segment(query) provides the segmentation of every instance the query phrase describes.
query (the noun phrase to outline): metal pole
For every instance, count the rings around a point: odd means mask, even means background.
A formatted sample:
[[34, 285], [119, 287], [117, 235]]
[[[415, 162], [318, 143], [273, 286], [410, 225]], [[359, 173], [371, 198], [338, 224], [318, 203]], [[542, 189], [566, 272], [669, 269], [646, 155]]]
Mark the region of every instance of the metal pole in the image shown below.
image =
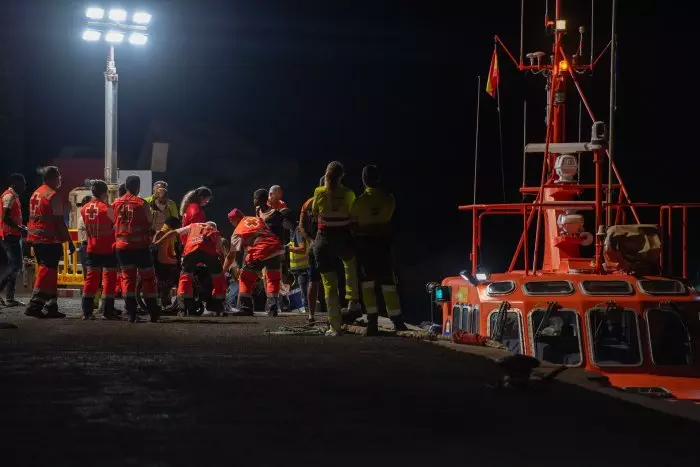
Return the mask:
[[[608, 190], [607, 201], [609, 205], [612, 201], [612, 192], [611, 188], [613, 183], [614, 139], [614, 126], [615, 98], [616, 88], [615, 84], [616, 66], [616, 14], [617, 0], [612, 0], [612, 19], [611, 34], [612, 38], [611, 49], [610, 82], [609, 125], [608, 150]], [[606, 223], [608, 227], [611, 225], [611, 210], [608, 208]]]
[[526, 187], [526, 156], [527, 134], [527, 101], [524, 101], [523, 104], [523, 147], [523, 159], [522, 182], [522, 187]]
[[118, 76], [115, 63], [114, 52], [114, 47], [110, 45], [105, 74], [105, 133], [105, 168], [104, 172], [105, 180], [108, 184], [113, 184], [117, 182], [117, 97], [117, 92]]
[[519, 66], [522, 67], [523, 65], [523, 58], [524, 36], [524, 0], [521, 0], [521, 19], [520, 42], [520, 47]]
[[479, 135], [479, 129], [480, 107], [481, 84], [480, 75], [477, 78], [477, 103], [476, 126], [475, 144], [474, 161], [474, 172], [473, 195], [473, 204], [476, 204], [477, 184], [478, 155]]

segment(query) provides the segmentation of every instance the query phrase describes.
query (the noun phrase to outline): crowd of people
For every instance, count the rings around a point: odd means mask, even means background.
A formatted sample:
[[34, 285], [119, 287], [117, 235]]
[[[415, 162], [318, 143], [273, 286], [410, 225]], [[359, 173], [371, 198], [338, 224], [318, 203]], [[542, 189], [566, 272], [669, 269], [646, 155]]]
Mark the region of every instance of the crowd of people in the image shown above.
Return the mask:
[[[272, 318], [284, 309], [280, 296], [282, 279], [291, 275], [301, 291], [302, 307], [311, 323], [315, 320], [318, 304], [324, 305], [328, 313], [329, 335], [339, 335], [343, 322], [352, 322], [367, 312], [369, 336], [378, 334], [378, 297], [382, 300], [396, 329], [405, 329], [392, 266], [390, 225], [395, 207], [394, 197], [382, 188], [377, 166], [366, 166], [361, 173], [365, 191], [358, 196], [343, 184], [344, 168], [340, 162], [330, 162], [314, 193], [302, 206], [298, 218], [283, 200], [283, 191], [279, 184], [253, 193], [253, 215], [245, 215], [242, 209], [234, 208], [227, 215], [234, 232], [229, 240], [223, 239], [217, 224], [208, 219], [203, 208], [212, 200], [212, 189], [201, 187], [186, 193], [180, 207], [168, 196], [168, 183], [161, 181], [154, 183], [152, 196], [140, 198], [141, 182], [138, 176], [130, 175], [119, 189], [118, 197], [109, 204], [109, 186], [102, 180], [91, 180], [90, 185], [92, 195], [79, 202], [78, 231], [79, 252], [84, 274], [82, 305], [83, 320], [92, 320], [100, 289], [103, 319], [117, 319], [121, 312], [115, 308], [115, 297], [121, 293], [129, 322], [138, 320], [137, 284], [139, 280], [143, 307], [153, 323], [165, 312], [193, 313], [195, 307], [197, 273], [204, 267], [210, 276], [211, 293], [206, 296], [207, 313], [252, 316], [255, 309], [254, 290], [262, 278], [265, 294], [265, 310]], [[64, 218], [64, 205], [57, 192], [61, 184], [61, 174], [56, 166], [42, 168], [42, 185], [30, 196], [28, 224], [24, 225], [19, 196], [26, 190], [26, 179], [20, 174], [12, 174], [9, 188], [3, 193], [0, 214], [0, 238], [8, 259], [8, 266], [0, 276], [0, 291], [6, 289], [6, 298], [0, 304], [8, 307], [25, 305], [15, 299], [15, 280], [22, 266], [22, 236], [32, 246], [37, 264], [32, 296], [25, 310], [25, 315], [37, 318], [63, 318], [57, 303], [57, 274], [65, 242], [72, 255], [76, 250]], [[177, 301], [171, 303], [171, 289], [177, 283]], [[341, 308], [341, 299], [344, 294], [348, 306]], [[338, 286], [342, 278], [344, 291]]]

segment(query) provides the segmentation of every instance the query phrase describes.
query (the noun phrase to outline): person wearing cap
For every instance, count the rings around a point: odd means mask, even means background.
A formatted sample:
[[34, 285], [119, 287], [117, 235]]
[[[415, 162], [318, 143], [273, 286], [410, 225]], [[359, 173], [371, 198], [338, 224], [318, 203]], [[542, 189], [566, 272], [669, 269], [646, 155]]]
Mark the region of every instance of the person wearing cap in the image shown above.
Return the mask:
[[274, 209], [280, 210], [288, 207], [286, 203], [282, 200], [283, 194], [283, 189], [278, 185], [273, 185], [269, 191], [269, 195], [268, 206]]
[[152, 220], [152, 232], [155, 233], [161, 230], [167, 218], [172, 217], [179, 218], [179, 210], [176, 202], [168, 197], [168, 184], [164, 181], [156, 181], [153, 186], [153, 194], [145, 199], [150, 209]]
[[267, 297], [265, 309], [270, 317], [277, 317], [280, 307], [279, 298], [281, 278], [281, 262], [285, 254], [285, 249], [280, 241], [270, 230], [261, 218], [244, 216], [240, 210], [234, 209], [228, 214], [228, 218], [234, 228], [234, 232], [231, 238], [231, 245], [230, 250], [224, 262], [224, 271], [228, 271], [234, 263], [236, 253], [246, 247], [245, 263], [239, 275], [239, 311], [238, 315], [252, 316], [254, 310], [253, 293], [254, 286], [260, 274], [265, 270], [265, 277]]
[[400, 302], [396, 287], [393, 266], [390, 224], [395, 210], [395, 198], [382, 188], [379, 169], [374, 165], [367, 165], [362, 172], [362, 180], [366, 190], [356, 198], [352, 210], [352, 216], [357, 223], [356, 240], [356, 248], [363, 300], [368, 317], [367, 335], [378, 335], [378, 312], [376, 291], [380, 287], [388, 316], [392, 321], [396, 330], [405, 330], [406, 326], [402, 318]]

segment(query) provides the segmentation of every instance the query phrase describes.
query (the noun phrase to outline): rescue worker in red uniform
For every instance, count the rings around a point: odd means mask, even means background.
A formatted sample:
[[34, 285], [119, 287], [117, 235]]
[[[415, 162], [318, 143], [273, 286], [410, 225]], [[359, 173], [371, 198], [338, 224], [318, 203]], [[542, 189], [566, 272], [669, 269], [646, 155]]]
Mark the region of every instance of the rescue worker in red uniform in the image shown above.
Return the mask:
[[182, 226], [183, 228], [192, 223], [203, 223], [207, 220], [203, 208], [209, 204], [213, 196], [211, 190], [207, 187], [203, 186], [189, 192], [183, 197], [180, 214], [182, 217]]
[[233, 314], [252, 316], [254, 310], [253, 295], [253, 287], [259, 275], [265, 268], [267, 300], [265, 308], [269, 316], [277, 316], [279, 309], [279, 299], [281, 276], [281, 262], [285, 254], [285, 250], [280, 241], [270, 230], [261, 218], [244, 216], [240, 210], [234, 209], [228, 215], [229, 220], [234, 227], [230, 251], [224, 263], [224, 271], [228, 271], [233, 264], [236, 252], [246, 247], [245, 264], [240, 272], [239, 281], [239, 312]]
[[177, 293], [181, 308], [189, 314], [194, 312], [194, 276], [198, 264], [205, 264], [212, 276], [212, 298], [211, 303], [207, 303], [207, 310], [219, 313], [223, 312], [223, 303], [226, 293], [226, 281], [222, 268], [221, 257], [223, 256], [221, 236], [214, 222], [194, 223], [182, 228], [169, 231], [154, 243], [157, 245], [178, 235], [186, 238], [182, 259], [182, 270], [179, 280]]
[[121, 272], [121, 285], [126, 307], [130, 322], [135, 322], [137, 318], [138, 305], [136, 299], [137, 276], [141, 275], [141, 289], [150, 317], [150, 322], [157, 322], [160, 312], [157, 303], [157, 288], [152, 255], [150, 249], [151, 243], [150, 230], [151, 226], [149, 209], [145, 201], [138, 197], [140, 190], [140, 177], [133, 175], [126, 178], [125, 184], [127, 193], [113, 202], [115, 221], [116, 253]]
[[87, 236], [86, 261], [86, 272], [82, 300], [83, 320], [93, 319], [94, 300], [102, 279], [102, 285], [103, 315], [105, 319], [115, 319], [115, 297], [118, 279], [117, 270], [118, 263], [115, 251], [114, 214], [113, 208], [108, 204], [108, 186], [103, 180], [93, 180], [91, 188], [93, 198], [80, 209], [80, 214], [83, 220]]
[[[57, 295], [57, 278], [59, 262], [63, 255], [62, 243], [67, 242], [71, 255], [75, 252], [75, 247], [70, 237], [64, 218], [64, 205], [57, 192], [61, 185], [61, 177], [59, 169], [54, 166], [44, 167], [40, 172], [42, 176], [43, 183], [33, 194], [30, 199], [29, 206], [30, 211], [27, 242], [32, 245], [38, 266], [32, 297], [25, 311], [25, 315], [37, 318], [64, 318], [65, 314], [58, 312]], [[42, 314], [42, 308], [46, 308], [47, 314]]]
[[6, 300], [0, 299], [0, 305], [9, 307], [26, 306], [20, 302], [15, 299], [16, 278], [23, 265], [22, 242], [22, 236], [27, 230], [23, 223], [22, 213], [19, 195], [25, 192], [26, 186], [25, 177], [21, 174], [12, 174], [10, 187], [0, 196], [0, 243], [6, 254], [7, 260], [7, 266], [0, 274], [0, 292], [5, 288]]

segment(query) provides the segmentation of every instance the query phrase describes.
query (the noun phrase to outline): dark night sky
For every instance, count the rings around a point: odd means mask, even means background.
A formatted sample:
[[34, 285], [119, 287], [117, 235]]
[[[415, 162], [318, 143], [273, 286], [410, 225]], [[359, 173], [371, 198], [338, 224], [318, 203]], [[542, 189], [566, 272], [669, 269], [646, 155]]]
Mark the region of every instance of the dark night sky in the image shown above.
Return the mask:
[[[468, 262], [469, 220], [455, 211], [456, 204], [471, 202], [477, 74], [486, 79], [494, 34], [498, 32], [516, 56], [519, 50], [519, 0], [475, 2], [433, 1], [159, 1], [140, 3], [153, 12], [152, 42], [144, 49], [118, 49], [117, 64], [120, 75], [120, 152], [138, 155], [150, 120], [164, 117], [229, 126], [261, 148], [263, 154], [298, 158], [307, 169], [304, 174], [310, 192], [328, 160], [337, 159], [347, 164], [350, 184], [359, 190], [359, 170], [372, 160], [386, 169], [388, 182], [398, 199], [402, 265], [409, 267], [424, 261], [447, 244], [452, 257], [447, 263], [452, 270]], [[18, 155], [2, 147], [2, 172], [20, 168], [26, 172], [55, 156], [64, 144], [102, 147], [104, 46], [83, 43], [79, 36], [83, 3], [58, 0], [33, 0], [2, 7], [3, 66], [23, 79], [22, 167], [17, 167]], [[634, 200], [695, 200], [693, 185], [699, 163], [684, 139], [694, 134], [692, 118], [672, 129], [667, 115], [691, 107], [694, 92], [677, 77], [675, 90], [659, 64], [673, 63], [660, 45], [662, 21], [650, 3], [622, 1], [619, 14], [620, 67], [617, 124], [617, 160]], [[517, 201], [521, 176], [522, 100], [529, 100], [529, 141], [543, 140], [544, 98], [542, 78], [519, 75], [501, 52], [503, 129], [508, 200]], [[479, 203], [502, 200], [495, 102], [482, 91]], [[543, 31], [544, 1], [527, 1], [525, 52], [549, 49]], [[608, 56], [594, 77], [582, 79], [598, 118], [607, 121]], [[564, 14], [572, 31], [581, 23], [589, 29], [589, 1], [564, 1]], [[609, 0], [596, 0], [596, 51], [600, 51], [609, 38]], [[577, 102], [570, 88], [570, 138], [575, 139]], [[429, 263], [425, 274], [434, 277], [453, 272]], [[489, 247], [495, 259], [504, 248], [497, 243]], [[570, 34], [567, 51], [574, 50], [577, 34]], [[584, 139], [591, 125], [584, 119]], [[588, 56], [590, 40], [587, 32], [585, 51]], [[689, 37], [693, 31], [673, 31]]]

